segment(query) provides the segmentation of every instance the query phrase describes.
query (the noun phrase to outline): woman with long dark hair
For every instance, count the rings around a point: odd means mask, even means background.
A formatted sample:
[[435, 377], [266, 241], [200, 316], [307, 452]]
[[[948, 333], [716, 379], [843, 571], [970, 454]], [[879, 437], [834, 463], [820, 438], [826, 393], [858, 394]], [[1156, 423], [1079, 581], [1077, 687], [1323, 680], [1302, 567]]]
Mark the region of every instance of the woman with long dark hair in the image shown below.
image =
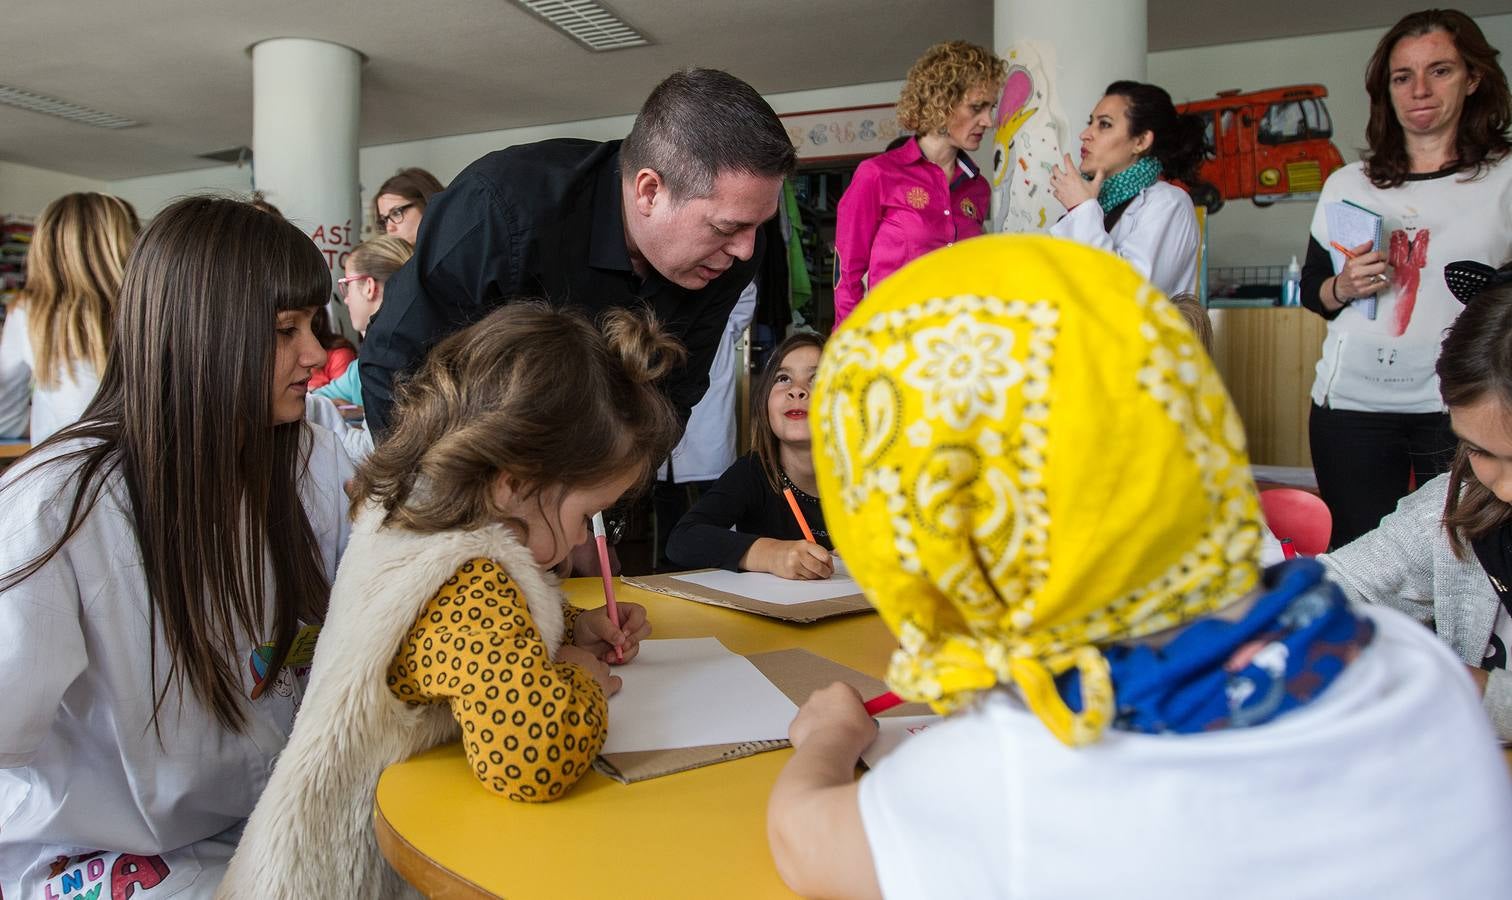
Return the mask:
[[[1512, 108], [1507, 79], [1490, 44], [1472, 19], [1456, 10], [1427, 10], [1406, 16], [1381, 38], [1367, 66], [1365, 82], [1371, 99], [1367, 158], [1334, 172], [1326, 182], [1314, 214], [1302, 280], [1302, 303], [1329, 321], [1311, 394], [1310, 445], [1319, 488], [1333, 515], [1333, 545], [1340, 546], [1375, 527], [1407, 491], [1411, 479], [1421, 486], [1449, 467], [1455, 446], [1433, 368], [1443, 333], [1462, 310], [1445, 283], [1444, 265], [1465, 258], [1496, 266], [1512, 258], [1512, 166], [1506, 163]], [[1331, 259], [1329, 210], [1346, 201], [1381, 216], [1381, 246], [1349, 241]]]
[[157, 215], [128, 259], [103, 383], [81, 420], [36, 447], [0, 478], [0, 678], [8, 686], [0, 748], [0, 890], [7, 896], [65, 895], [58, 878], [121, 870], [142, 874], [138, 885], [179, 885], [190, 896], [209, 896], [235, 844], [234, 831], [251, 812], [290, 730], [347, 527], [342, 485], [354, 473], [332, 434], [303, 422], [308, 377], [326, 358], [309, 324], [329, 295], [329, 271], [316, 247], [295, 226], [238, 201], [191, 197]]
[[1178, 115], [1168, 92], [1155, 85], [1129, 81], [1111, 83], [1089, 117], [1087, 127], [1080, 135], [1080, 163], [1069, 156], [1051, 171], [1052, 192], [1069, 212], [1049, 229], [1051, 234], [1107, 250], [1125, 259], [1169, 296], [1196, 289], [1199, 232], [1191, 195], [1168, 180], [1179, 180], [1188, 185], [1202, 185], [1197, 173], [1204, 151], [1202, 122], [1196, 115]]

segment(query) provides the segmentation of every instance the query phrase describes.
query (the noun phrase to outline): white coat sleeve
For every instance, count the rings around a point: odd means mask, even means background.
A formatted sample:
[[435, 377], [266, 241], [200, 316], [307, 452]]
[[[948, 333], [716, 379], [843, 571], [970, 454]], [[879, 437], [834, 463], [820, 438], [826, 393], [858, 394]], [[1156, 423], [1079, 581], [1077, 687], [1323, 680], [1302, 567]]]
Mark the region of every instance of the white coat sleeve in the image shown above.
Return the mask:
[[1103, 228], [1104, 212], [1095, 200], [1087, 200], [1077, 206], [1051, 228], [1051, 235], [1068, 238], [1113, 253], [1126, 261], [1153, 283], [1171, 293], [1193, 289], [1191, 274], [1187, 270], [1193, 267], [1199, 242], [1196, 220], [1189, 203], [1182, 204], [1177, 192], [1147, 189], [1125, 212], [1111, 234]]
[[[14, 586], [0, 588], [0, 682], [8, 687], [0, 707], [5, 726], [0, 729], [0, 768], [27, 766], [52, 727], [66, 691], [89, 664], [81, 621], [83, 601], [70, 555], [75, 548], [70, 543], [37, 572]], [[0, 580], [21, 568], [48, 549], [62, 533], [68, 500], [54, 497], [59, 481], [49, 475], [60, 468], [52, 465], [39, 477], [29, 477], [18, 483], [13, 475], [0, 490]]]

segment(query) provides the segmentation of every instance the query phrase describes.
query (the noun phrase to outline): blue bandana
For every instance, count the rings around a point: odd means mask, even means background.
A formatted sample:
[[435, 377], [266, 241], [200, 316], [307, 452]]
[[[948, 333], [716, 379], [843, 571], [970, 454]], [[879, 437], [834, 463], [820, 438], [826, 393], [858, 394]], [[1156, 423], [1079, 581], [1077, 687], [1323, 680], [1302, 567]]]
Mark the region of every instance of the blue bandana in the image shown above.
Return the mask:
[[[1317, 698], [1374, 637], [1374, 623], [1352, 612], [1338, 587], [1323, 578], [1323, 566], [1312, 559], [1294, 559], [1265, 572], [1266, 591], [1241, 621], [1233, 622], [1209, 617], [1194, 621], [1164, 647], [1114, 646], [1103, 649], [1110, 666], [1117, 712], [1114, 728], [1143, 733], [1193, 733], [1263, 724]], [[1074, 669], [1058, 679], [1059, 690], [1073, 712], [1081, 709], [1080, 675]]]

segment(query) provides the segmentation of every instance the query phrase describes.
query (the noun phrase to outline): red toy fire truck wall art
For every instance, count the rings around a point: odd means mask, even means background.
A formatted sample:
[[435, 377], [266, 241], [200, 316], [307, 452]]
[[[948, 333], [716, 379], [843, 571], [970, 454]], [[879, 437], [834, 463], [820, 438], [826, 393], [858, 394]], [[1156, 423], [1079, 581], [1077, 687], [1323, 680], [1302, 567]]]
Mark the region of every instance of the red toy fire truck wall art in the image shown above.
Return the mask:
[[1310, 84], [1243, 92], [1236, 89], [1221, 91], [1213, 98], [1178, 105], [1178, 112], [1197, 114], [1205, 124], [1207, 158], [1199, 172], [1206, 184], [1195, 188], [1194, 201], [1215, 213], [1226, 201], [1247, 198], [1259, 206], [1267, 206], [1279, 200], [1316, 198], [1327, 176], [1344, 164], [1341, 154], [1331, 140], [1333, 127], [1324, 99], [1328, 92], [1322, 85]]

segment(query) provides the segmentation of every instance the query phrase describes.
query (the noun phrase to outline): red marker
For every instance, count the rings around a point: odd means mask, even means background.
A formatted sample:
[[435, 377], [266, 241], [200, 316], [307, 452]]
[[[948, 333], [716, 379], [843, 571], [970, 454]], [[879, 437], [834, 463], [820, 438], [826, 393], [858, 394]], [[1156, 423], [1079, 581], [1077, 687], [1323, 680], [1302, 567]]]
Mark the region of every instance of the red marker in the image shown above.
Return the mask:
[[864, 708], [869, 716], [874, 716], [893, 708], [903, 703], [903, 699], [894, 693], [890, 691], [864, 702]]
[[[602, 512], [594, 514], [592, 521], [594, 534], [597, 545], [608, 617], [616, 629], [621, 626], [613, 587], [606, 532]], [[616, 655], [619, 662], [625, 661], [621, 646], [616, 646]]]
[[811, 543], [816, 543], [812, 533], [801, 511], [793, 492], [790, 488], [784, 488], [784, 494], [806, 540]]

